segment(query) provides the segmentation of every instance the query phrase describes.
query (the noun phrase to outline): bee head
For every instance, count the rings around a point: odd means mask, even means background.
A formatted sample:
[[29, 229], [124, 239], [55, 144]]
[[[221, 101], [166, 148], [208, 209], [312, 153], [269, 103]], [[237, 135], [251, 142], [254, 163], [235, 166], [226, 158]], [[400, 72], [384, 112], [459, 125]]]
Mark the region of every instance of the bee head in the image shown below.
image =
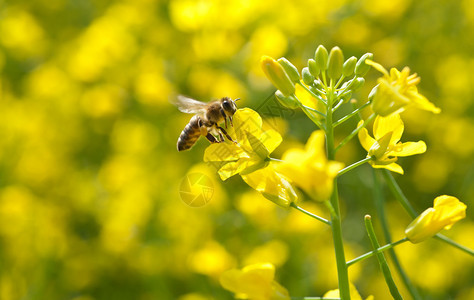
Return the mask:
[[240, 99], [232, 100], [232, 99], [228, 97], [224, 97], [222, 100], [222, 107], [227, 116], [233, 116], [237, 109], [236, 103], [234, 102]]

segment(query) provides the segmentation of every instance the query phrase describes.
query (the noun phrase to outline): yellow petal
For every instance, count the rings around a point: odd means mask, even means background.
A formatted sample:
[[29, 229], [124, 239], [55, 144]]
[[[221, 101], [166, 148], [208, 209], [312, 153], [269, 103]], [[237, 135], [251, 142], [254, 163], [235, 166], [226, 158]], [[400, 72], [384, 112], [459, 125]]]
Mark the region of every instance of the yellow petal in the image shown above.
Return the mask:
[[270, 153], [274, 151], [280, 144], [282, 142], [282, 138], [281, 135], [275, 130], [271, 129], [262, 133], [260, 137], [260, 139]]
[[[364, 128], [359, 131], [358, 136], [360, 142], [363, 148], [368, 152], [369, 152], [371, 148], [376, 142], [376, 140], [369, 136], [368, 131], [366, 128]], [[358, 126], [360, 126], [363, 122], [364, 121], [360, 121]]]
[[387, 70], [380, 64], [373, 61], [369, 59], [366, 59], [365, 62], [366, 64], [371, 66], [375, 69], [387, 76], [389, 76], [389, 74]]
[[305, 146], [305, 149], [309, 156], [314, 160], [321, 160], [326, 161], [325, 150], [325, 136], [323, 131], [321, 130], [317, 130], [312, 133], [307, 142]]
[[393, 163], [385, 165], [378, 165], [371, 162], [369, 162], [372, 166], [374, 168], [381, 168], [389, 170], [393, 172], [395, 172], [403, 175], [404, 173], [404, 172], [401, 166], [395, 163]]
[[390, 144], [395, 144], [400, 140], [404, 130], [404, 125], [399, 115], [397, 114], [392, 114], [386, 117], [377, 116], [374, 123], [374, 139], [378, 140], [388, 133], [392, 131], [392, 136]]
[[445, 195], [435, 198], [433, 207], [426, 210], [408, 225], [405, 231], [405, 235], [411, 242], [416, 243], [426, 240], [428, 238], [433, 236], [443, 229], [448, 229], [455, 223], [461, 219], [465, 218], [466, 205], [458, 200], [457, 198], [450, 196]]
[[409, 156], [426, 152], [427, 147], [424, 141], [419, 141], [417, 142], [408, 142], [397, 145], [393, 151], [392, 149], [392, 153], [391, 155], [404, 157], [405, 156]]
[[246, 168], [248, 167], [251, 162], [249, 159], [240, 159], [239, 161], [229, 162], [223, 166], [219, 169], [218, 173], [220, 177], [223, 181], [241, 172]]
[[250, 132], [255, 136], [260, 136], [262, 133], [262, 119], [258, 113], [248, 108], [238, 109], [234, 115], [233, 122], [234, 126], [234, 130], [238, 141], [242, 143], [242, 142], [246, 141], [247, 135], [246, 137], [246, 132]]
[[242, 150], [238, 146], [233, 143], [216, 143], [210, 145], [205, 149], [204, 158], [204, 162], [221, 161], [234, 161], [240, 158], [244, 154]]
[[261, 193], [264, 197], [281, 206], [287, 208], [292, 203], [297, 201], [297, 195], [290, 183], [270, 165], [270, 166], [256, 171], [246, 175], [242, 175], [243, 180], [250, 186], [254, 189]]
[[226, 289], [235, 293], [239, 293], [241, 289], [240, 278], [241, 274], [242, 276], [242, 271], [241, 271], [237, 269], [232, 269], [222, 273], [219, 279], [220, 284]]

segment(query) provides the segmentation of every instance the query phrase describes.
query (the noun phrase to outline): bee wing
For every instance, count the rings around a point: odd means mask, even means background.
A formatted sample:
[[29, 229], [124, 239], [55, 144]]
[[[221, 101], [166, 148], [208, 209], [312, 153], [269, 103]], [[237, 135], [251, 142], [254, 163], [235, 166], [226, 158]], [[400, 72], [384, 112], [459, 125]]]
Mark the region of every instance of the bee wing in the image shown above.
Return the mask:
[[193, 114], [200, 114], [205, 112], [208, 105], [208, 103], [203, 102], [196, 100], [180, 95], [178, 95], [175, 102], [174, 103], [178, 108], [181, 112]]

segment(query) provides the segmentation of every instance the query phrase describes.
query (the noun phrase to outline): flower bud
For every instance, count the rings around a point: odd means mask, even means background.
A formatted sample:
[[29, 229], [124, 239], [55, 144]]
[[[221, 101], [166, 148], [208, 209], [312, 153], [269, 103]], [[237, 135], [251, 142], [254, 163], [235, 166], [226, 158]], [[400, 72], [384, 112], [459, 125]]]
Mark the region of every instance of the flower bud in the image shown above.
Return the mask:
[[261, 65], [262, 69], [267, 77], [277, 89], [281, 91], [283, 95], [288, 96], [294, 94], [295, 90], [295, 86], [282, 66], [277, 61], [272, 58], [268, 56], [263, 56], [261, 60]]
[[410, 223], [406, 229], [405, 232], [406, 237], [413, 243], [419, 243], [433, 236], [443, 229], [450, 229], [454, 223], [464, 218], [465, 218], [466, 205], [454, 197], [445, 195], [437, 197], [434, 201], [434, 205], [426, 210]]
[[300, 76], [298, 71], [296, 67], [289, 61], [286, 58], [282, 57], [277, 60], [284, 69], [287, 74], [291, 80], [292, 82], [296, 83], [300, 81]]
[[320, 90], [322, 91], [324, 90], [324, 86], [322, 82], [318, 79], [316, 80], [314, 80], [314, 87], [315, 87]]
[[389, 145], [393, 134], [393, 132], [388, 132], [382, 137], [374, 143], [368, 152], [369, 156], [375, 156], [376, 159], [381, 159], [387, 151]]
[[312, 75], [317, 78], [320, 72], [319, 68], [315, 60], [313, 59], [309, 59], [308, 62], [308, 67], [311, 74]]
[[362, 77], [365, 76], [370, 69], [370, 66], [365, 63], [366, 59], [373, 59], [373, 54], [371, 53], [365, 53], [357, 62], [355, 68], [355, 72], [356, 76]]
[[322, 71], [325, 71], [327, 68], [328, 57], [328, 53], [325, 47], [321, 45], [320, 45], [315, 52], [315, 58], [314, 58], [317, 64], [318, 69]]
[[312, 85], [314, 83], [314, 79], [315, 79], [311, 73], [310, 72], [308, 67], [304, 67], [306, 68], [303, 68], [302, 73], [303, 82], [307, 85]]
[[337, 80], [341, 77], [343, 65], [343, 61], [344, 61], [342, 50], [338, 47], [337, 46], [332, 48], [329, 55], [327, 72], [330, 79]]
[[359, 77], [355, 78], [351, 87], [352, 92], [353, 91], [356, 91], [360, 89], [365, 83], [365, 79], [362, 77]]
[[353, 56], [352, 56], [344, 62], [343, 66], [342, 73], [345, 77], [349, 77], [350, 76], [354, 73], [356, 64], [357, 62], [357, 58]]
[[283, 106], [291, 109], [295, 109], [299, 107], [299, 103], [295, 96], [293, 95], [286, 96], [279, 90], [275, 92], [275, 95], [277, 99]]

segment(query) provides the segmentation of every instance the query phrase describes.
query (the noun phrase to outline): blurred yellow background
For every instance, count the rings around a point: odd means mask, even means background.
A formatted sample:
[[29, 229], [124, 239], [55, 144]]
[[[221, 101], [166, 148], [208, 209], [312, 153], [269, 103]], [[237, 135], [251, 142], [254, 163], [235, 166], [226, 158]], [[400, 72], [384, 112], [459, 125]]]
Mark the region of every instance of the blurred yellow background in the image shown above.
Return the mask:
[[[387, 67], [409, 67], [421, 76], [420, 91], [442, 110], [440, 116], [413, 110], [402, 115], [406, 125], [405, 141], [426, 140], [428, 153], [400, 161], [407, 175], [395, 177], [419, 212], [430, 206], [437, 195], [452, 194], [468, 205], [467, 217], [445, 234], [474, 249], [474, 165], [473, 161], [474, 145], [474, 0], [314, 1], [123, 0], [14, 0], [0, 3], [0, 299], [168, 299], [191, 300], [233, 298], [217, 283], [221, 271], [265, 260], [277, 266], [277, 280], [295, 296], [319, 296], [338, 285], [330, 230], [299, 212], [283, 210], [253, 191], [237, 177], [222, 183], [201, 159], [208, 142], [202, 138], [190, 152], [177, 153], [176, 140], [191, 116], [179, 112], [168, 100], [179, 93], [204, 101], [227, 96], [243, 99], [237, 105], [250, 107], [271, 118], [285, 140], [275, 153], [277, 158], [289, 146], [305, 142], [314, 128], [301, 113], [272, 108], [272, 89], [258, 65], [261, 55], [285, 56], [301, 69], [319, 44], [341, 47], [347, 57], [373, 51], [375, 60]], [[434, 239], [418, 245], [404, 244], [396, 249], [407, 272], [427, 299], [474, 299], [474, 259]], [[371, 198], [372, 175], [368, 165], [342, 177], [340, 188], [348, 259], [371, 250], [363, 226], [363, 216], [370, 212], [379, 226]], [[363, 296], [374, 295], [376, 299], [387, 299], [389, 294], [375, 259], [352, 266], [349, 274]], [[212, 196], [206, 206], [188, 207], [180, 198], [180, 185], [192, 173], [208, 175]], [[403, 229], [411, 220], [388, 193], [390, 219], [394, 240], [403, 237]], [[355, 140], [340, 153], [339, 160], [349, 164], [366, 156]], [[358, 98], [364, 100], [379, 74], [372, 70]], [[325, 208], [305, 201], [302, 206], [325, 217]], [[338, 132], [340, 139], [355, 125], [356, 119]], [[400, 279], [395, 278], [405, 296]]]

